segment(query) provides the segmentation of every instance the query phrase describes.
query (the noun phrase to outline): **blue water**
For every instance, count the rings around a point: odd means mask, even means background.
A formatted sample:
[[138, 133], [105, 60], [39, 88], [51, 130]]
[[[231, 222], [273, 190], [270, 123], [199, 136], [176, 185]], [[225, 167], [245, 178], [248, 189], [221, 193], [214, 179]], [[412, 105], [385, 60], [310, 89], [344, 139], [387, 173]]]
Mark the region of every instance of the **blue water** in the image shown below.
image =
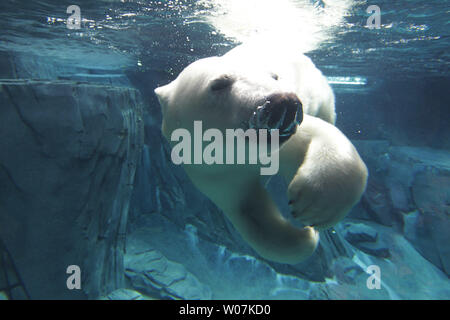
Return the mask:
[[[125, 261], [146, 250], [154, 250], [195, 278], [183, 286], [201, 288], [193, 293], [185, 288], [173, 295], [158, 296], [158, 291], [133, 282], [129, 271], [122, 286], [140, 292], [144, 297], [222, 299], [450, 299], [449, 207], [450, 203], [450, 53], [450, 1], [338, 1], [333, 4], [328, 1], [299, 0], [279, 2], [291, 10], [274, 11], [275, 1], [261, 1], [257, 10], [241, 4], [236, 10], [236, 1], [179, 1], [117, 0], [77, 1], [82, 17], [80, 29], [68, 29], [66, 9], [73, 1], [23, 1], [3, 0], [0, 5], [0, 79], [29, 79], [85, 83], [138, 89], [145, 105], [143, 118], [145, 136], [142, 154], [138, 164], [130, 206]], [[161, 113], [153, 89], [174, 79], [183, 68], [197, 59], [222, 54], [239, 44], [272, 31], [284, 34], [286, 40], [301, 44], [301, 48], [327, 77], [336, 95], [337, 127], [352, 140], [369, 168], [370, 178], [365, 196], [340, 225], [323, 236], [325, 243], [313, 259], [295, 267], [270, 263], [261, 259], [237, 236], [218, 210], [191, 186], [180, 168], [167, 163], [169, 149], [160, 135]], [[366, 288], [367, 265], [380, 265], [382, 272], [382, 290], [370, 290]], [[373, 3], [381, 8], [381, 24], [379, 29], [368, 29], [366, 8]], [[363, 234], [361, 224], [370, 228], [378, 237], [374, 243], [356, 240], [349, 233]], [[38, 288], [32, 288], [34, 298], [46, 297]], [[276, 195], [282, 188], [275, 184], [271, 186]], [[277, 15], [270, 24], [269, 18], [272, 11]], [[21, 248], [20, 256], [27, 253], [27, 248]], [[98, 294], [107, 295], [106, 288]]]

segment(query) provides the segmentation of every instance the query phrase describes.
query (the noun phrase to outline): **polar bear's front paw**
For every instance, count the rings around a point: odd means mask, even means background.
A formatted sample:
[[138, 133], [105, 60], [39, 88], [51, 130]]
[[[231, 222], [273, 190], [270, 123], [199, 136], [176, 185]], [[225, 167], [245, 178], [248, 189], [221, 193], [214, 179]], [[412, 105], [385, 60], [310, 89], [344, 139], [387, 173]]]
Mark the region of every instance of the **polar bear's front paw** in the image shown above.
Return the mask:
[[340, 188], [332, 182], [333, 178], [326, 179], [319, 181], [319, 177], [313, 175], [311, 176], [299, 173], [292, 180], [288, 188], [289, 205], [294, 218], [302, 223], [306, 226], [310, 226], [320, 230], [329, 228], [334, 225], [344, 217], [350, 208], [352, 200], [348, 199], [348, 194], [346, 194], [344, 185]]
[[332, 156], [329, 156], [329, 149], [323, 149], [319, 153], [317, 146], [310, 146], [309, 162], [302, 165], [288, 186], [288, 195], [289, 203], [293, 216], [305, 225], [313, 227], [317, 229], [326, 229], [333, 226], [343, 219], [350, 210], [360, 199], [365, 189], [368, 173], [367, 168], [356, 152], [352, 157], [337, 157], [338, 152], [331, 152]]
[[301, 123], [303, 119], [303, 113], [302, 104], [295, 93], [276, 93], [267, 97], [265, 103], [257, 108], [252, 115], [249, 122], [249, 127], [255, 129], [267, 129], [269, 130], [278, 129], [281, 142], [288, 139], [291, 135], [295, 133], [297, 125]]

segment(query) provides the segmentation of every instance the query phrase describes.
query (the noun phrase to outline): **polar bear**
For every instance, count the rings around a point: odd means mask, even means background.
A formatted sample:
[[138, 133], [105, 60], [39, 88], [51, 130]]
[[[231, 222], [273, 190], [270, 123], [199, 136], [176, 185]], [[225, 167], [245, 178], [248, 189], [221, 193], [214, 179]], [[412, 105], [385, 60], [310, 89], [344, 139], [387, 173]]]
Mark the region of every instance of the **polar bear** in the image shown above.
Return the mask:
[[295, 264], [310, 256], [318, 245], [319, 231], [332, 226], [342, 219], [359, 200], [365, 189], [368, 171], [353, 145], [335, 126], [334, 95], [324, 76], [305, 55], [292, 53], [288, 50], [249, 47], [242, 44], [222, 56], [200, 59], [187, 66], [173, 82], [154, 89], [161, 106], [163, 116], [162, 133], [173, 146], [172, 135], [180, 127], [194, 134], [194, 121], [202, 121], [204, 128], [216, 128], [224, 133], [227, 128], [249, 129], [255, 116], [268, 129], [278, 129], [281, 146], [274, 152], [279, 158], [279, 174], [289, 183], [287, 192], [293, 216], [304, 224], [303, 228], [295, 226], [284, 218], [262, 184], [258, 165], [202, 164], [184, 164], [185, 171], [196, 187], [213, 201], [224, 213], [241, 235], [259, 255], [266, 259], [282, 263]]

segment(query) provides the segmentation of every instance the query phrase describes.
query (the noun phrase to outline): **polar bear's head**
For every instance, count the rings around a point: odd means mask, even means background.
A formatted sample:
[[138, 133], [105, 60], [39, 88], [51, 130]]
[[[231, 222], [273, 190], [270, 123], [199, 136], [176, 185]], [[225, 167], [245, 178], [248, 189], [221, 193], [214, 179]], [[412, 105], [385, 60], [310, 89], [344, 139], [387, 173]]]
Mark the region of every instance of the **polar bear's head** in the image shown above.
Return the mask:
[[301, 123], [302, 115], [302, 104], [290, 85], [291, 81], [283, 81], [275, 70], [262, 66], [257, 67], [221, 57], [212, 57], [196, 61], [183, 70], [175, 80], [166, 86], [160, 87], [155, 90], [162, 107], [163, 115], [163, 131], [165, 135], [177, 128], [190, 126], [194, 120], [202, 120], [206, 127], [222, 129], [231, 128], [239, 128], [246, 129], [250, 127], [280, 129], [280, 136], [283, 137], [283, 130], [295, 130], [294, 122]]

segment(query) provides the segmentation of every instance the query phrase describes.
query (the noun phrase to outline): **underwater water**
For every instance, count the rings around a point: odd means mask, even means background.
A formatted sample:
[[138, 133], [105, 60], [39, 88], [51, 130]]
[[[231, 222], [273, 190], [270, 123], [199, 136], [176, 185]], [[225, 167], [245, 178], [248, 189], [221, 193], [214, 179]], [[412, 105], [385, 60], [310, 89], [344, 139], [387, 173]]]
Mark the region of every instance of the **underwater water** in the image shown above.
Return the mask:
[[[450, 69], [450, 1], [274, 0], [158, 0], [35, 1], [1, 0], [0, 13], [0, 299], [412, 299], [450, 299]], [[327, 78], [336, 98], [337, 126], [353, 143], [370, 171], [367, 187], [361, 200], [339, 224], [321, 233], [319, 246], [310, 258], [293, 266], [262, 259], [235, 230], [220, 210], [193, 185], [181, 167], [172, 164], [169, 145], [161, 133], [162, 111], [153, 90], [173, 80], [190, 63], [209, 56], [222, 55], [239, 44], [257, 40], [270, 46], [274, 38], [309, 56]], [[285, 183], [276, 177], [266, 186], [284, 215], [289, 216]], [[373, 29], [373, 12], [366, 12], [369, 5], [378, 5], [380, 24]], [[70, 20], [78, 11], [80, 20]]]

